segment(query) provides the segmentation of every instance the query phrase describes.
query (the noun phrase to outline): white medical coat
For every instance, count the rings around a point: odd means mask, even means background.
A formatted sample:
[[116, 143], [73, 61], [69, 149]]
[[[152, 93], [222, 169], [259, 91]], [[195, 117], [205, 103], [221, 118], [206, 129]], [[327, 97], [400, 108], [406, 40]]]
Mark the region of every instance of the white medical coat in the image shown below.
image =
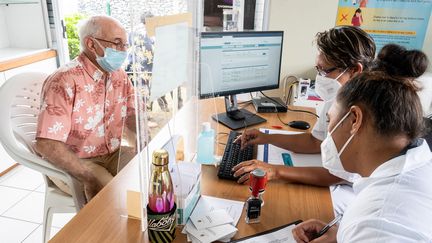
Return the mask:
[[311, 133], [313, 137], [314, 137], [319, 140], [323, 141], [326, 138], [327, 134], [328, 125], [327, 118], [326, 114], [329, 110], [334, 101], [334, 99], [328, 101], [327, 102], [326, 100], [321, 111], [319, 115], [319, 117], [313, 128]]
[[432, 154], [426, 142], [422, 138], [422, 145], [409, 149], [406, 154], [392, 159], [379, 166], [369, 177], [359, 179], [353, 183], [353, 190], [357, 195], [352, 204], [348, 206], [339, 227], [337, 237], [338, 242], [432, 242]]

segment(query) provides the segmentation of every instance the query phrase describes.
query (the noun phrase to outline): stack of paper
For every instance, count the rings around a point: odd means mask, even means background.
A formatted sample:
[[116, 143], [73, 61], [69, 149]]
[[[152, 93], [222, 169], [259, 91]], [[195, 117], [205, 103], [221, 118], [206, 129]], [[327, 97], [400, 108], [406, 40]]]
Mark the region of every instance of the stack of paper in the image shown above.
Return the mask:
[[228, 242], [236, 234], [237, 230], [236, 226], [240, 218], [244, 206], [244, 202], [223, 199], [206, 196], [202, 196], [199, 200], [196, 206], [182, 232], [183, 233], [187, 234], [187, 238], [189, 242], [198, 243], [204, 243], [216, 241]]

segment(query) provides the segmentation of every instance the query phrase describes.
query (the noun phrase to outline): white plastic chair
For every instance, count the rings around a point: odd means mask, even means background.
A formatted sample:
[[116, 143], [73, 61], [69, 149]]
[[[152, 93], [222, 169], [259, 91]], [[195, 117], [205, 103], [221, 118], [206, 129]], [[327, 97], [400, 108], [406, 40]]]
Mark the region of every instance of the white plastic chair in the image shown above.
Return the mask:
[[[53, 214], [56, 213], [64, 213], [77, 212], [82, 208], [86, 201], [82, 184], [66, 172], [56, 167], [36, 154], [34, 147], [36, 130], [40, 104], [40, 94], [43, 83], [48, 75], [43, 73], [30, 72], [16, 75], [7, 80], [4, 85], [0, 88], [0, 141], [6, 151], [14, 160], [23, 165], [42, 173], [46, 183], [43, 225], [43, 243], [49, 240]], [[54, 177], [62, 180], [71, 188], [72, 196], [65, 194], [52, 183], [47, 176]]]

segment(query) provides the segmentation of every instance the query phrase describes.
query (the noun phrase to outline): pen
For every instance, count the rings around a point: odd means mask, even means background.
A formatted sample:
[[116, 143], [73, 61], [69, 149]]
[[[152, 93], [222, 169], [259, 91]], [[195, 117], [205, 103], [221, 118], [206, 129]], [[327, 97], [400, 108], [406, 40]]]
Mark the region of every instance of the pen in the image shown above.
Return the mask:
[[321, 229], [315, 236], [315, 238], [318, 238], [325, 234], [328, 230], [342, 219], [343, 215], [344, 214], [340, 214], [337, 216], [330, 222]]
[[284, 127], [277, 125], [273, 125], [270, 127], [277, 129], [281, 129]]
[[233, 143], [237, 143], [241, 138], [242, 135], [241, 134], [237, 136], [233, 141]]

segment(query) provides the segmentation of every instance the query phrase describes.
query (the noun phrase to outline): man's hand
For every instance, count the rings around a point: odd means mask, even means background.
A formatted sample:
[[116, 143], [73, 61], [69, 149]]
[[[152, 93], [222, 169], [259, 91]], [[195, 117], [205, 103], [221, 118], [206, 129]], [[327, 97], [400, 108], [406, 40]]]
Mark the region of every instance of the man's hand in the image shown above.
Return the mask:
[[249, 178], [249, 172], [253, 171], [255, 169], [259, 168], [264, 170], [267, 174], [267, 179], [270, 180], [275, 179], [277, 166], [268, 164], [258, 160], [251, 160], [247, 161], [244, 161], [233, 167], [233, 171], [235, 171], [234, 176], [235, 177], [241, 176], [238, 180], [237, 182], [241, 184], [242, 183], [246, 182]]
[[267, 138], [268, 134], [263, 133], [256, 129], [251, 129], [253, 130], [245, 130], [239, 139], [241, 143], [241, 147], [242, 149], [249, 145], [262, 144], [268, 143], [268, 139]]
[[84, 165], [78, 156], [71, 151], [63, 142], [52, 140], [50, 139], [38, 138], [35, 147], [37, 152], [51, 163], [56, 166], [64, 170], [76, 178], [83, 183], [88, 201], [98, 193], [101, 190], [103, 186], [96, 178], [92, 171]]
[[326, 223], [315, 219], [310, 219], [296, 226], [292, 231], [295, 240], [300, 243], [307, 242], [319, 243], [330, 242], [337, 242], [336, 239], [337, 231], [338, 227], [336, 225], [332, 227], [323, 235], [321, 237], [315, 238], [319, 231], [324, 227], [325, 227]]

